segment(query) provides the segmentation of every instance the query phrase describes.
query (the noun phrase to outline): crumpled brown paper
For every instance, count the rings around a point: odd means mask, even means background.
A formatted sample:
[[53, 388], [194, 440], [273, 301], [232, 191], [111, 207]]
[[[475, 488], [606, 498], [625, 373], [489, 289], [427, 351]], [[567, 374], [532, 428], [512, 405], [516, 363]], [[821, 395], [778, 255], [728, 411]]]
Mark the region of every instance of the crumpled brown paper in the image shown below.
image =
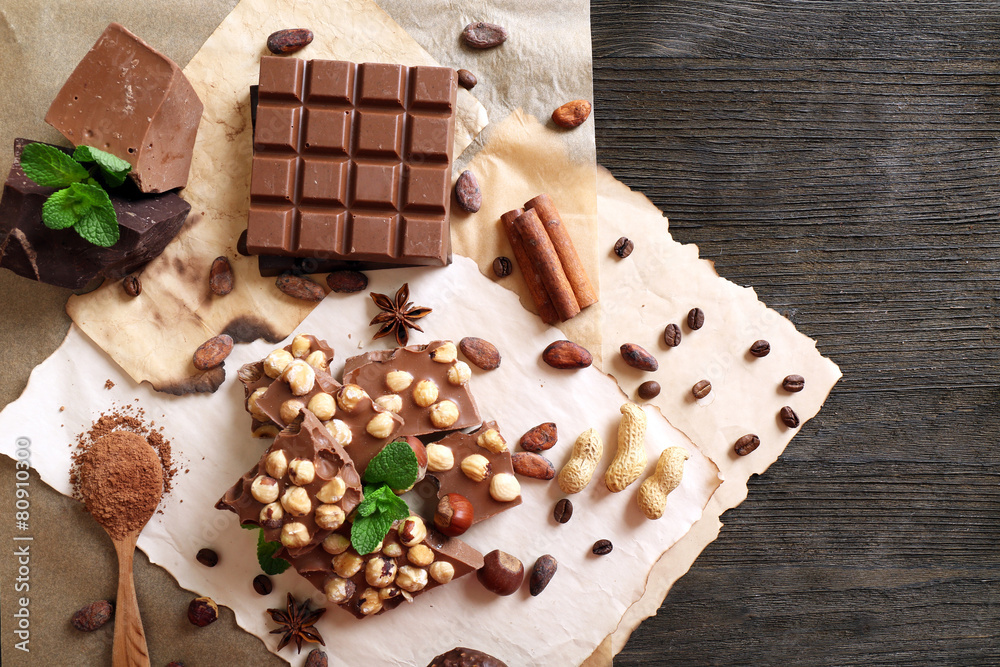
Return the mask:
[[[293, 4], [259, 0], [243, 0], [218, 28], [184, 70], [206, 107], [194, 151], [189, 183], [182, 194], [192, 205], [192, 212], [180, 235], [142, 273], [143, 292], [135, 299], [125, 295], [118, 284], [108, 284], [87, 295], [71, 297], [66, 309], [76, 324], [110, 354], [137, 381], [148, 380], [157, 390], [175, 393], [216, 390], [224, 375], [218, 370], [200, 373], [192, 366], [191, 354], [203, 341], [224, 331], [244, 343], [259, 337], [273, 341], [282, 338], [310, 312], [315, 304], [294, 300], [275, 289], [274, 280], [258, 276], [256, 258], [241, 257], [234, 248], [246, 224], [252, 147], [248, 97], [249, 85], [256, 83], [259, 57], [265, 53], [265, 40], [272, 31], [292, 25], [309, 25], [318, 39], [297, 54], [301, 57], [436, 65], [436, 61], [370, 0]], [[486, 111], [466, 90], [460, 90], [456, 123], [456, 152], [463, 151], [487, 122]], [[208, 271], [216, 256], [227, 256], [234, 267], [236, 290], [225, 298], [214, 297], [208, 289]]]

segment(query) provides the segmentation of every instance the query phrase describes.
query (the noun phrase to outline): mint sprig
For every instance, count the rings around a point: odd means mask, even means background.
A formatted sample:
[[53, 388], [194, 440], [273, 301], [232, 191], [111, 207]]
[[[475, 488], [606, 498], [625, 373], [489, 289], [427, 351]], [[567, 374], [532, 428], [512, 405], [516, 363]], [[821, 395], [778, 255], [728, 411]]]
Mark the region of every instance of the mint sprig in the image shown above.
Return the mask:
[[[49, 196], [42, 208], [42, 222], [51, 229], [73, 228], [85, 239], [96, 246], [111, 247], [120, 239], [120, 231], [113, 205], [108, 194], [94, 177], [98, 175], [108, 188], [120, 186], [131, 168], [129, 163], [111, 154], [89, 146], [78, 146], [72, 156], [55, 147], [40, 143], [32, 143], [25, 146], [21, 154], [21, 167], [26, 176], [41, 186], [61, 188]], [[81, 163], [94, 163], [90, 170]]]
[[405, 441], [395, 441], [386, 445], [369, 463], [362, 478], [364, 498], [357, 508], [355, 518], [351, 528], [351, 543], [358, 553], [363, 555], [373, 552], [386, 536], [395, 521], [404, 519], [410, 515], [409, 506], [392, 489], [408, 489], [414, 484], [419, 473], [419, 464], [413, 451]]
[[275, 557], [275, 553], [282, 548], [281, 542], [270, 542], [265, 540], [263, 532], [256, 526], [248, 524], [241, 524], [242, 528], [250, 530], [258, 530], [257, 553], [258, 562], [263, 572], [269, 575], [277, 575], [282, 573], [290, 567], [290, 563], [283, 559]]
[[368, 484], [384, 483], [393, 489], [401, 490], [410, 488], [415, 482], [419, 471], [419, 465], [415, 454], [410, 446], [404, 441], [395, 441], [389, 443], [371, 460], [366, 469], [362, 480]]

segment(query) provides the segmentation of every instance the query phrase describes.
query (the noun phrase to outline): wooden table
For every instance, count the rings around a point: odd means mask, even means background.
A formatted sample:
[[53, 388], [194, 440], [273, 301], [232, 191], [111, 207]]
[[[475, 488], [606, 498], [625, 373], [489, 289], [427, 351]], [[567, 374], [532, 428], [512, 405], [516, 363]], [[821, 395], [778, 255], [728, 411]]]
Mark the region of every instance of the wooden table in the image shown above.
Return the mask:
[[762, 301], [788, 316], [845, 374], [816, 420], [810, 421], [766, 475], [751, 482], [747, 503], [724, 515], [724, 531], [672, 590], [657, 616], [640, 625], [615, 665], [1000, 664], [1000, 298], [1000, 5], [995, 2], [594, 1], [592, 14], [598, 159], [621, 180], [644, 193], [669, 216], [674, 239], [697, 244], [725, 278], [755, 288]]

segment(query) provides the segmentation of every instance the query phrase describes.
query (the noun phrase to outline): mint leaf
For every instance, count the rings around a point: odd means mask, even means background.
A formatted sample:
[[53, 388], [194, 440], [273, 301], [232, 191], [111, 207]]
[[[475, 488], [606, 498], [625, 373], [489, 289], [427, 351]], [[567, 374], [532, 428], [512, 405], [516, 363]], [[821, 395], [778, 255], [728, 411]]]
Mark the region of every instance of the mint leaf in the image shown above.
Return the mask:
[[351, 529], [351, 542], [357, 552], [363, 555], [372, 552], [384, 538], [395, 521], [404, 519], [411, 514], [405, 501], [398, 497], [388, 485], [381, 484], [376, 487], [364, 486], [364, 499], [358, 507], [358, 512]]
[[111, 188], [121, 186], [132, 167], [130, 163], [108, 152], [86, 145], [76, 147], [72, 157], [79, 162], [95, 162], [101, 170], [104, 181]]
[[414, 484], [419, 472], [419, 467], [415, 453], [405, 441], [394, 441], [387, 444], [369, 463], [363, 476], [363, 481], [370, 484], [384, 483], [393, 489], [408, 489]]
[[87, 170], [66, 153], [55, 147], [40, 143], [30, 143], [23, 148], [20, 160], [21, 167], [26, 176], [41, 186], [50, 187], [65, 187], [84, 180], [89, 176]]
[[77, 190], [88, 205], [87, 209], [80, 208], [79, 218], [74, 227], [83, 238], [96, 245], [103, 247], [111, 247], [120, 239], [120, 233], [115, 211], [112, 203], [106, 191], [94, 185], [76, 183], [70, 186], [69, 190]]
[[356, 518], [351, 528], [351, 542], [358, 554], [363, 555], [373, 552], [391, 528], [393, 520], [384, 514], [376, 514], [368, 517], [360, 517]]
[[89, 204], [85, 202], [81, 194], [71, 187], [52, 193], [42, 206], [42, 219], [44, 224], [51, 229], [63, 229], [71, 227], [76, 224], [80, 217], [77, 210], [89, 210]]
[[290, 566], [289, 562], [283, 559], [274, 557], [274, 554], [282, 548], [281, 542], [271, 542], [265, 541], [262, 529], [258, 533], [257, 555], [259, 564], [264, 573], [271, 575], [277, 575], [282, 573]]

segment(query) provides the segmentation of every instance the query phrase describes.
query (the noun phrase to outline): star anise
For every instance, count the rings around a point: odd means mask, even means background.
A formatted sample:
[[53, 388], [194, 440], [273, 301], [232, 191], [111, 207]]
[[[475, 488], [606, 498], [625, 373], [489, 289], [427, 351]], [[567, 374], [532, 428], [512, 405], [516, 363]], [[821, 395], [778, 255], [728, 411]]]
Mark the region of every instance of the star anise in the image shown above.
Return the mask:
[[371, 292], [370, 295], [376, 305], [382, 312], [372, 319], [370, 325], [381, 324], [373, 339], [377, 339], [393, 333], [398, 346], [406, 346], [408, 339], [408, 329], [412, 328], [423, 333], [422, 329], [415, 321], [431, 313], [432, 309], [424, 307], [414, 307], [412, 302], [408, 302], [409, 292], [408, 284], [404, 283], [395, 294], [395, 298], [391, 299], [388, 295]]
[[300, 605], [289, 592], [287, 599], [286, 610], [276, 609], [267, 609], [267, 613], [271, 616], [272, 620], [278, 623], [280, 627], [271, 631], [271, 634], [283, 634], [277, 648], [279, 651], [294, 640], [297, 648], [297, 652], [301, 652], [303, 639], [304, 641], [326, 645], [319, 633], [313, 626], [328, 609], [324, 608], [312, 609], [309, 600], [304, 600]]

